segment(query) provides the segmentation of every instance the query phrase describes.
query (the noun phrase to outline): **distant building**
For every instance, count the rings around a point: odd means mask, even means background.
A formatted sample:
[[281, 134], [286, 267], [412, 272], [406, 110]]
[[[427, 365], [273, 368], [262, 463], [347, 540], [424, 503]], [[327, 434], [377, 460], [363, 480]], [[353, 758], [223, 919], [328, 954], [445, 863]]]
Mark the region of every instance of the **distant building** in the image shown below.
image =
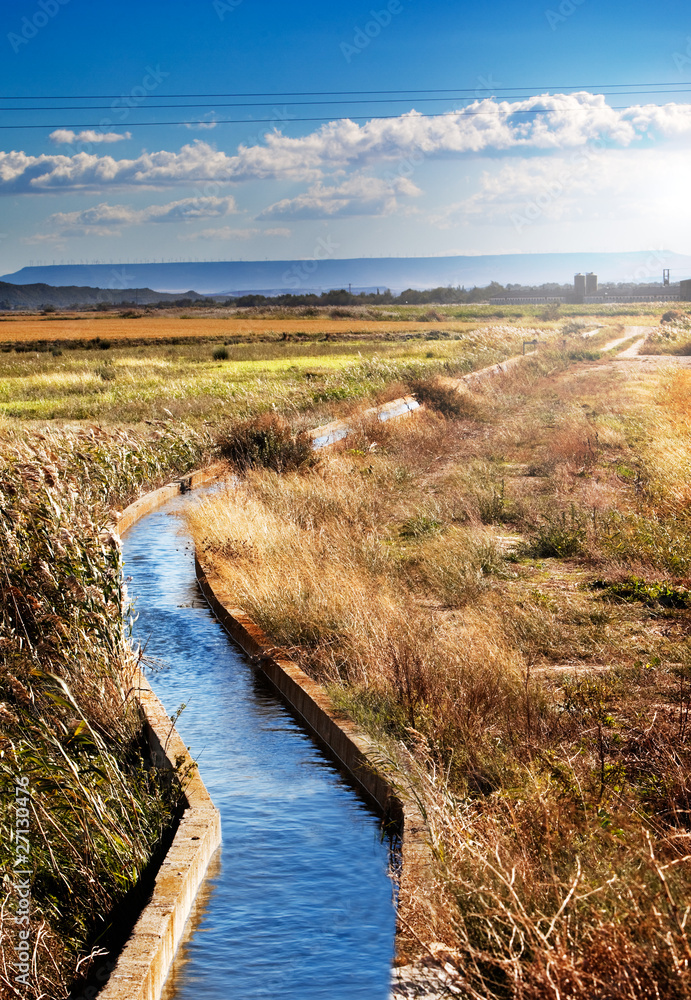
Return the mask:
[[523, 293], [519, 290], [505, 292], [488, 300], [493, 304], [542, 304], [553, 303], [576, 304], [607, 304], [645, 302], [666, 302], [679, 299], [691, 302], [691, 279], [680, 282], [680, 293], [677, 293], [676, 286], [663, 291], [654, 291], [651, 287], [641, 291], [619, 292], [606, 290], [600, 291], [598, 285], [598, 275], [593, 272], [584, 274], [580, 273], [574, 275], [573, 294], [539, 295], [529, 292]]
[[514, 294], [508, 293], [504, 295], [492, 297], [489, 301], [492, 304], [534, 304], [563, 303], [567, 303], [567, 297], [563, 295], [532, 295], [528, 293], [522, 295], [518, 293]]

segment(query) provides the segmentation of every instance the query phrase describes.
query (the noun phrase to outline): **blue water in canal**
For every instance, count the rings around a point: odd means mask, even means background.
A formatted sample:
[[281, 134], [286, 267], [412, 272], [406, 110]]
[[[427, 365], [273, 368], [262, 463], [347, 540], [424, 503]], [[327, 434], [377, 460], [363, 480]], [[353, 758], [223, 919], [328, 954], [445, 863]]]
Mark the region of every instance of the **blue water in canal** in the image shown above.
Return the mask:
[[180, 498], [143, 519], [124, 536], [124, 561], [130, 596], [136, 598], [136, 637], [149, 655], [163, 661], [150, 681], [170, 715], [186, 704], [176, 726], [199, 764], [201, 775], [222, 817], [223, 843], [200, 897], [194, 930], [178, 955], [167, 987], [166, 1000], [252, 1000], [258, 998], [293, 1000], [384, 1000], [388, 997], [394, 933], [394, 914], [390, 882], [387, 876], [388, 848], [380, 839], [378, 821], [272, 693], [224, 633], [198, 593], [194, 574], [193, 547], [176, 512], [189, 498]]

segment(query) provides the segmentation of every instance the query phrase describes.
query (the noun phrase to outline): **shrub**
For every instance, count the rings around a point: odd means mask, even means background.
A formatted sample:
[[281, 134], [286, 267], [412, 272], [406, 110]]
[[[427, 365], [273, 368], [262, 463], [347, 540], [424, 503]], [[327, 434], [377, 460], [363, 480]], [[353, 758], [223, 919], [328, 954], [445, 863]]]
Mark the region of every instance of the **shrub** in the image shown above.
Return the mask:
[[601, 352], [594, 350], [590, 350], [583, 348], [575, 348], [567, 352], [567, 358], [571, 361], [593, 361], [601, 359]]
[[213, 351], [212, 356], [214, 360], [228, 360], [229, 356], [229, 353], [225, 345], [217, 346]]
[[116, 372], [112, 362], [105, 361], [105, 363], [99, 366], [96, 370], [96, 374], [98, 374], [103, 381], [114, 381], [116, 378]]
[[318, 459], [306, 434], [293, 434], [289, 425], [283, 418], [273, 414], [266, 414], [260, 417], [243, 422], [231, 428], [219, 437], [221, 455], [229, 460], [240, 470], [263, 467], [279, 472], [292, 471], [317, 465]]
[[624, 601], [636, 601], [650, 607], [679, 608], [687, 608], [691, 603], [691, 592], [682, 588], [677, 588], [666, 581], [647, 583], [644, 579], [632, 576], [621, 582], [609, 582], [602, 580], [595, 580], [591, 585], [592, 589], [603, 591], [603, 597], [607, 594]]
[[678, 310], [669, 310], [662, 315], [661, 324], [676, 324], [685, 319], [686, 317], [684, 313]]
[[523, 550], [524, 554], [537, 558], [567, 558], [581, 554], [584, 550], [586, 538], [586, 532], [581, 519], [573, 506], [569, 515], [564, 511], [559, 514], [545, 518]]
[[419, 514], [406, 520], [401, 527], [400, 532], [401, 537], [407, 539], [415, 539], [439, 533], [442, 529], [443, 525], [441, 521], [435, 517], [422, 514]]
[[580, 335], [588, 328], [582, 321], [576, 320], [569, 320], [562, 325], [561, 329], [561, 333], [566, 336], [573, 335]]
[[552, 302], [547, 304], [540, 316], [541, 320], [546, 322], [553, 321], [559, 318], [560, 314], [560, 303], [556, 302]]
[[427, 379], [425, 380], [413, 380], [408, 383], [410, 392], [419, 403], [449, 419], [456, 419], [471, 418], [477, 415], [477, 405], [470, 395], [451, 386], [445, 385], [440, 381], [435, 379]]

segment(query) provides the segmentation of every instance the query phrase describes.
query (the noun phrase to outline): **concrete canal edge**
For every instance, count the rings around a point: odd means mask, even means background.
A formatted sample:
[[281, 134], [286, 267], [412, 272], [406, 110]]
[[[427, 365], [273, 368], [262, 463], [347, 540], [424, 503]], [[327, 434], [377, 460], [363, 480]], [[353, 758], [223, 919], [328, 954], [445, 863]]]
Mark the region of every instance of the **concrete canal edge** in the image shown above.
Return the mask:
[[396, 961], [401, 962], [415, 961], [420, 955], [420, 942], [414, 928], [428, 917], [426, 900], [419, 894], [430, 881], [431, 858], [424, 821], [415, 801], [395, 788], [376, 768], [376, 746], [356, 724], [336, 708], [324, 688], [310, 677], [281, 650], [276, 649], [259, 627], [243, 610], [232, 607], [232, 598], [223, 588], [221, 581], [209, 568], [203, 567], [195, 554], [195, 564], [198, 583], [212, 610], [232, 639], [241, 647], [306, 729], [325, 749], [362, 795], [384, 819], [397, 824], [401, 832], [402, 856], [398, 895], [396, 942]]
[[[161, 703], [142, 674], [137, 670], [133, 688], [145, 719], [146, 734], [153, 762], [161, 769], [172, 768], [179, 764], [188, 775], [184, 785], [186, 806], [178, 825], [173, 841], [158, 871], [150, 899], [140, 915], [105, 986], [98, 994], [99, 1000], [159, 1000], [193, 903], [213, 855], [221, 842], [220, 813], [214, 805], [189, 753]], [[183, 477], [142, 497], [121, 512], [116, 529], [121, 535], [141, 518], [182, 492], [217, 478], [222, 470], [219, 465]]]
[[180, 820], [172, 843], [157, 873], [152, 894], [121, 953], [106, 985], [98, 995], [100, 1000], [159, 1000], [165, 982], [195, 897], [204, 877], [210, 860], [221, 841], [220, 814], [214, 805], [189, 753], [162, 705], [140, 672], [135, 682], [137, 698], [145, 715], [147, 734], [152, 760], [161, 769], [171, 768], [178, 764], [190, 772], [185, 782], [186, 807]]
[[[359, 413], [356, 418], [358, 422], [369, 419], [384, 422], [394, 418], [408, 416], [422, 408], [413, 396], [408, 395], [365, 410]], [[473, 388], [498, 375], [505, 374], [524, 360], [525, 355], [519, 355], [449, 381], [458, 392], [465, 388]], [[348, 437], [353, 431], [353, 422], [346, 419], [338, 419], [309, 431], [306, 436], [311, 440], [313, 449], [328, 447]]]

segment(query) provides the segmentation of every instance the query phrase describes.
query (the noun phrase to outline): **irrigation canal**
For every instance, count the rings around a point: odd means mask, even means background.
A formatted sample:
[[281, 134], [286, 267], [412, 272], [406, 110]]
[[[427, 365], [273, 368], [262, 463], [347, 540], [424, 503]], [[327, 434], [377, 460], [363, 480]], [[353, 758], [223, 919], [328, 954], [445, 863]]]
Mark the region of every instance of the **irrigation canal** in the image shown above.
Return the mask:
[[388, 868], [388, 846], [381, 841], [379, 822], [302, 729], [223, 631], [196, 588], [192, 543], [177, 513], [195, 497], [179, 497], [135, 524], [123, 539], [125, 572], [138, 616], [134, 636], [160, 664], [150, 681], [170, 716], [185, 704], [176, 725], [199, 765], [200, 773], [222, 817], [223, 843], [212, 864], [165, 988], [164, 1000], [328, 1000], [385, 1000], [389, 996], [395, 920]]

